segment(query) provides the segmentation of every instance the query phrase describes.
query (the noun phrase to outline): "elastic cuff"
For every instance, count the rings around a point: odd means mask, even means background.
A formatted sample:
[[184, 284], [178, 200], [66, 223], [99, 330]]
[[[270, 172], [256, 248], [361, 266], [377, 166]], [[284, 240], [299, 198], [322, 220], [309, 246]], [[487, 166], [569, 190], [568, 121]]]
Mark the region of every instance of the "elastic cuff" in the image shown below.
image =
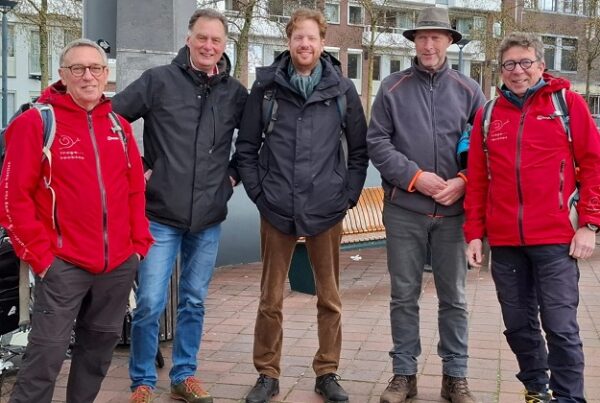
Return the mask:
[[468, 179], [466, 175], [465, 175], [461, 172], [460, 171], [457, 175], [457, 177], [461, 178], [465, 183], [468, 183]]
[[415, 192], [416, 190], [414, 187], [415, 184], [420, 175], [424, 172], [423, 170], [419, 169], [414, 176], [409, 185], [407, 189], [408, 192]]

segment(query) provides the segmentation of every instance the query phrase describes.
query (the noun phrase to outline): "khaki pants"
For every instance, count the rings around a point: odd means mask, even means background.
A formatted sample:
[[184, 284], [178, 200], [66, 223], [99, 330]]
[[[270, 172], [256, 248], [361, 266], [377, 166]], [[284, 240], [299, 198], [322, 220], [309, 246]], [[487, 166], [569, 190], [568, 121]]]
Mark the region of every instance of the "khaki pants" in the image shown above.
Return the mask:
[[[261, 283], [261, 294], [255, 328], [254, 350], [253, 354], [254, 364], [258, 372], [273, 378], [279, 378], [283, 334], [282, 319], [283, 291], [297, 237], [280, 232], [263, 218], [261, 218], [261, 252], [263, 264]], [[342, 336], [341, 331], [341, 301], [339, 293], [339, 249], [341, 237], [342, 225], [341, 221], [323, 233], [306, 238], [306, 245], [313, 268], [317, 294], [317, 315], [319, 348], [313, 359], [313, 368], [317, 376], [337, 371], [340, 357]]]

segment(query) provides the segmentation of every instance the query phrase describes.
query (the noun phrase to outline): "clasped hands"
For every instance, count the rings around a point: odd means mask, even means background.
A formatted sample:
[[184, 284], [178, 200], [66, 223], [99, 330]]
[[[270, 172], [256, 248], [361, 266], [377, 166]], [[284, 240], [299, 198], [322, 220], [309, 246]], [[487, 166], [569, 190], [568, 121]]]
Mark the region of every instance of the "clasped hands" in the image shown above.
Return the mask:
[[424, 172], [420, 173], [414, 185], [415, 189], [424, 195], [432, 197], [439, 204], [446, 206], [452, 205], [464, 195], [465, 189], [465, 182], [462, 178], [458, 177], [445, 180], [436, 174], [431, 172]]

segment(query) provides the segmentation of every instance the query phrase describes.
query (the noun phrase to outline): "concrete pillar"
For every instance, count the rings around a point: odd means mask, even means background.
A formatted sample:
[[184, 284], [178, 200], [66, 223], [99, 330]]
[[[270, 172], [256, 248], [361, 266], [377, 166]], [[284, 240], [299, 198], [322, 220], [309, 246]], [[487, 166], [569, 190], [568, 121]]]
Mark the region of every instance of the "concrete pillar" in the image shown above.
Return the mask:
[[197, 0], [117, 0], [116, 46], [117, 50], [117, 91], [123, 88], [138, 77], [145, 70], [154, 66], [170, 63], [179, 48], [184, 45], [187, 32], [188, 19], [197, 7]]

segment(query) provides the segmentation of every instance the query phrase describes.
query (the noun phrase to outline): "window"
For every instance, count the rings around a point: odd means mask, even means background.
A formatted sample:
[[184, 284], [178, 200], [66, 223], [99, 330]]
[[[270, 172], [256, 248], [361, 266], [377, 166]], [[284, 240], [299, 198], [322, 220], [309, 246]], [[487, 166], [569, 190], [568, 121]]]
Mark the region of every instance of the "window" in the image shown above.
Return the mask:
[[577, 12], [577, 0], [563, 0], [563, 12], [565, 13], [572, 14], [576, 14]]
[[391, 61], [390, 59], [390, 74], [393, 73], [397, 72], [402, 70], [401, 64], [402, 64], [401, 60], [392, 59]]
[[544, 44], [545, 60], [546, 67], [550, 70], [556, 71], [577, 72], [577, 38], [571, 38], [544, 36], [542, 40]]
[[326, 21], [329, 23], [339, 24], [340, 22], [340, 4], [338, 3], [330, 2], [326, 2], [325, 5], [324, 10], [324, 14], [326, 18]]
[[[30, 42], [29, 65], [29, 75], [37, 76], [41, 75], [40, 58], [40, 37], [38, 31], [30, 31]], [[50, 76], [52, 75], [52, 51], [51, 53], [52, 44], [49, 32], [48, 45], [48, 63], [47, 70]]]
[[374, 56], [373, 61], [372, 80], [377, 81], [381, 80], [381, 56]]
[[326, 51], [332, 56], [338, 60], [340, 60], [339, 53], [339, 48], [325, 48]]
[[471, 18], [456, 18], [454, 22], [455, 29], [461, 33], [462, 33], [463, 37], [467, 38], [471, 35], [471, 31], [473, 27], [473, 19]]
[[[7, 76], [15, 76], [16, 74], [15, 44], [15, 29], [14, 25], [10, 24], [9, 23], [7, 33]], [[2, 48], [2, 44], [0, 40], [0, 52]], [[0, 66], [0, 73], [1, 71], [1, 64]]]
[[347, 77], [352, 80], [360, 96], [361, 93], [362, 81], [362, 52], [354, 50], [354, 51], [349, 50], [347, 56]]
[[444, 5], [448, 5], [448, 0], [436, 0], [435, 4], [436, 3], [437, 4]]
[[225, 0], [225, 9], [228, 11], [234, 11], [239, 12], [240, 10], [240, 1], [238, 0]]
[[360, 54], [353, 53], [349, 53], [348, 56], [348, 78], [352, 79], [356, 79], [360, 78], [360, 66], [361, 62], [360, 58]]
[[410, 29], [414, 28], [414, 12], [398, 12], [397, 15], [397, 26], [400, 28], [406, 29]]
[[363, 23], [363, 11], [361, 6], [357, 5], [349, 4], [348, 9], [348, 23], [351, 24], [358, 25], [362, 25]]
[[541, 9], [545, 11], [558, 11], [558, 0], [540, 0]]
[[[301, 8], [306, 8], [313, 9], [317, 6], [315, 0], [269, 0], [269, 12], [271, 16], [280, 16], [289, 17], [296, 9]], [[277, 19], [281, 22], [286, 22], [290, 18], [283, 18], [281, 19]]]
[[595, 17], [599, 15], [598, 10], [600, 6], [597, 2], [592, 2], [584, 1], [582, 2], [583, 10], [583, 14], [590, 17]]

